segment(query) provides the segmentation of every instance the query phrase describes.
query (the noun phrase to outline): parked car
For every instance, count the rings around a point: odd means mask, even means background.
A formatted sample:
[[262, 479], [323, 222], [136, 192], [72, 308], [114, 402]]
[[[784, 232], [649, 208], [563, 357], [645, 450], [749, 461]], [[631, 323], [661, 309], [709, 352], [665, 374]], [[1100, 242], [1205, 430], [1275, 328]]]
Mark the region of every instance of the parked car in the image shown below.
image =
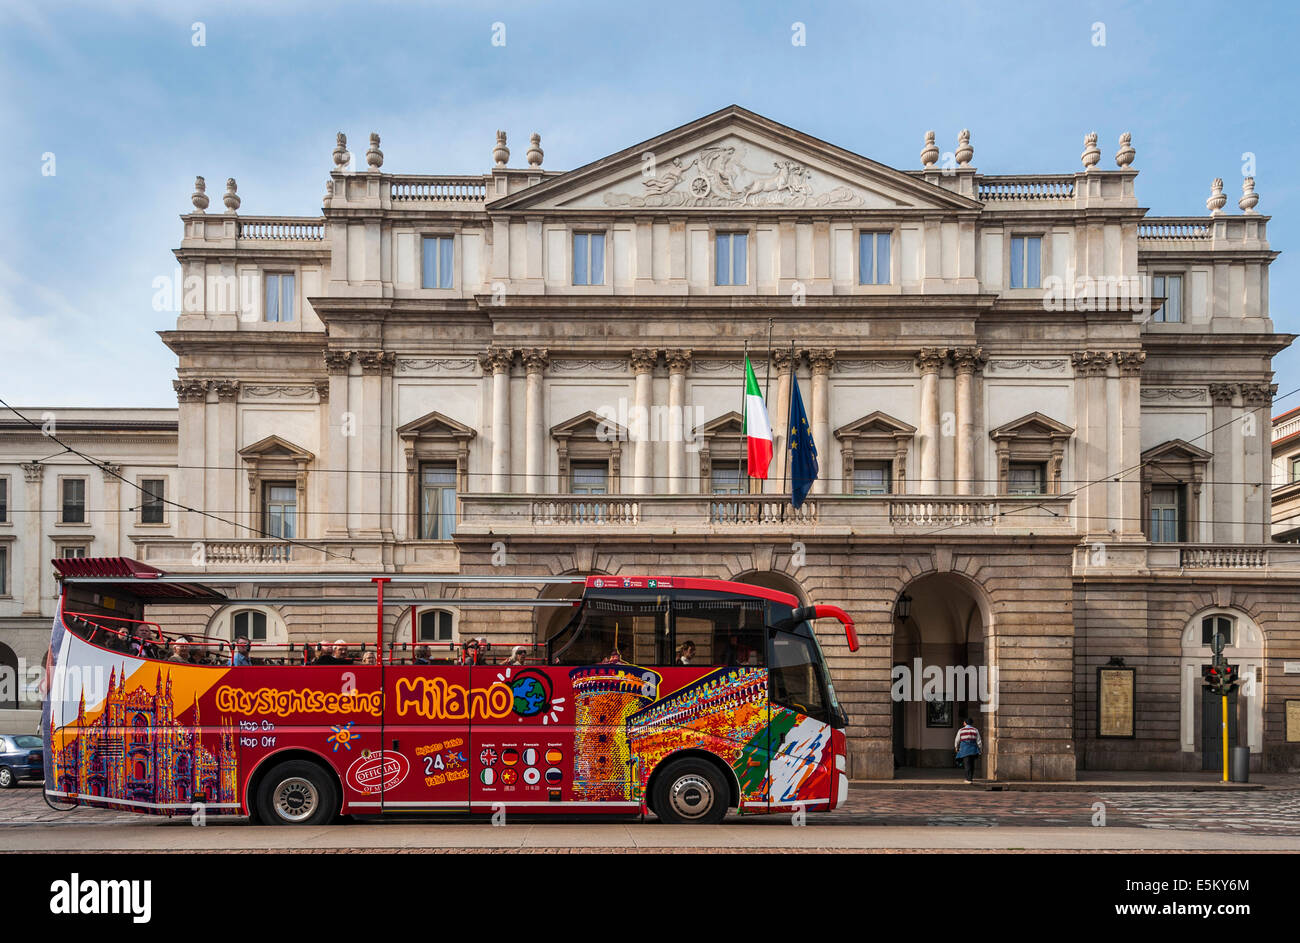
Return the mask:
[[43, 750], [43, 740], [38, 736], [5, 734], [0, 736], [0, 788], [11, 788], [23, 779], [40, 780], [44, 779]]

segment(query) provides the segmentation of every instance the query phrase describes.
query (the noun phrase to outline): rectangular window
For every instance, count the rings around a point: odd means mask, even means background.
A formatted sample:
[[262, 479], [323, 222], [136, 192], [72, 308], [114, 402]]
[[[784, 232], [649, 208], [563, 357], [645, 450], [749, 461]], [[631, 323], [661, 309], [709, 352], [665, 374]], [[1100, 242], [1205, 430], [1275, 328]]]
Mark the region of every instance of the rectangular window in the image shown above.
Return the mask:
[[1149, 539], [1153, 542], [1178, 542], [1180, 538], [1181, 506], [1181, 489], [1177, 487], [1153, 487], [1151, 491], [1150, 504], [1150, 530]]
[[1044, 487], [1045, 469], [1042, 463], [1011, 463], [1008, 472], [1007, 494], [1016, 495], [1040, 495], [1045, 493]]
[[8, 523], [8, 485], [9, 479], [6, 477], [0, 477], [0, 523]]
[[1011, 259], [1010, 288], [1041, 288], [1041, 236], [1014, 236], [1011, 240]]
[[419, 617], [418, 640], [422, 642], [449, 642], [454, 640], [453, 629], [453, 617], [451, 612], [444, 610], [426, 610], [421, 612]]
[[859, 283], [865, 285], [890, 284], [890, 232], [861, 232], [859, 250]]
[[141, 524], [161, 524], [165, 522], [164, 504], [165, 494], [165, 479], [142, 479], [141, 484], [143, 499], [141, 509]]
[[573, 237], [573, 285], [604, 285], [603, 277], [605, 248], [605, 233], [575, 233]]
[[294, 318], [294, 297], [295, 275], [291, 273], [268, 274], [265, 277], [266, 296], [265, 317], [266, 322], [292, 322]]
[[8, 561], [8, 548], [4, 546], [0, 546], [0, 596], [9, 596], [7, 563]]
[[892, 461], [856, 461], [853, 468], [853, 493], [860, 495], [879, 495], [891, 493]]
[[427, 288], [449, 289], [453, 288], [453, 236], [438, 236], [423, 238], [422, 287]]
[[267, 638], [266, 625], [266, 613], [250, 610], [246, 610], [235, 614], [233, 621], [233, 638], [245, 637], [251, 642], [265, 642]]
[[1182, 275], [1158, 275], [1152, 278], [1152, 295], [1153, 303], [1158, 299], [1163, 299], [1161, 306], [1153, 313], [1153, 321], [1169, 323], [1182, 322], [1181, 311], [1183, 297], [1183, 282]]
[[717, 233], [715, 247], [716, 284], [720, 286], [735, 286], [747, 284], [747, 233]]
[[88, 545], [80, 544], [78, 545], [64, 545], [59, 548], [59, 557], [67, 559], [81, 559], [86, 557], [88, 552]]
[[86, 480], [78, 478], [66, 478], [61, 481], [62, 494], [61, 498], [62, 510], [61, 523], [86, 523], [85, 492]]
[[716, 495], [738, 495], [747, 492], [747, 477], [745, 473], [747, 461], [743, 459], [739, 460], [717, 459], [711, 469], [711, 492]]
[[297, 536], [296, 529], [297, 491], [293, 482], [267, 482], [264, 486], [264, 503], [263, 528], [266, 536], [284, 539], [292, 539]]
[[420, 467], [420, 538], [428, 540], [450, 540], [455, 532], [456, 509], [456, 466], [451, 463], [422, 463]]
[[1295, 457], [1291, 459], [1290, 470], [1290, 481], [1294, 483], [1296, 482], [1300, 482], [1300, 457]]
[[571, 466], [571, 475], [570, 490], [572, 494], [597, 495], [604, 495], [608, 493], [608, 463], [576, 463]]

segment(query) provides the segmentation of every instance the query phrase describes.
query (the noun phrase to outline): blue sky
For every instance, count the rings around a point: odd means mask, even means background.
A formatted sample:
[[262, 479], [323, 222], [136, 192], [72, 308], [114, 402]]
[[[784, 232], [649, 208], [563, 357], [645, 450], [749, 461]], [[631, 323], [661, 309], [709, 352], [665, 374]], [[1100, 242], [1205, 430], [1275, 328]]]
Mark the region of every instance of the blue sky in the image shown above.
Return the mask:
[[[56, 3], [9, 0], [0, 10], [0, 125], [9, 161], [0, 206], [0, 396], [13, 403], [58, 406], [174, 406], [174, 359], [153, 332], [174, 327], [174, 314], [152, 310], [153, 280], [171, 273], [195, 174], [206, 176], [215, 209], [226, 177], [237, 177], [246, 214], [318, 214], [336, 131], [345, 130], [358, 157], [371, 130], [382, 133], [386, 171], [415, 173], [477, 173], [489, 169], [495, 128], [509, 131], [514, 163], [522, 165], [529, 132], [540, 131], [548, 169], [572, 168], [733, 103], [895, 167], [917, 168], [924, 131], [933, 128], [944, 151], [953, 149], [959, 128], [971, 128], [976, 167], [987, 173], [1075, 171], [1086, 132], [1097, 130], [1106, 168], [1123, 130], [1133, 134], [1139, 201], [1155, 215], [1203, 215], [1211, 178], [1222, 176], [1235, 213], [1244, 151], [1255, 154], [1259, 212], [1270, 216], [1269, 243], [1284, 252], [1271, 268], [1271, 313], [1278, 331], [1300, 333], [1292, 299], [1300, 282], [1300, 191], [1285, 163], [1296, 159], [1298, 5], [1203, 3], [972, 3], [656, 2], [651, 4], [223, 2]], [[1300, 387], [1300, 349], [1274, 361], [1281, 394]], [[790, 43], [795, 21], [806, 26], [806, 46]], [[493, 22], [505, 23], [505, 46], [492, 45]], [[203, 22], [206, 46], [191, 42], [195, 22]], [[41, 174], [47, 152], [55, 154], [54, 176]], [[1105, 26], [1105, 46], [1094, 45], [1095, 23]], [[1278, 403], [1276, 411], [1300, 405], [1299, 393]]]

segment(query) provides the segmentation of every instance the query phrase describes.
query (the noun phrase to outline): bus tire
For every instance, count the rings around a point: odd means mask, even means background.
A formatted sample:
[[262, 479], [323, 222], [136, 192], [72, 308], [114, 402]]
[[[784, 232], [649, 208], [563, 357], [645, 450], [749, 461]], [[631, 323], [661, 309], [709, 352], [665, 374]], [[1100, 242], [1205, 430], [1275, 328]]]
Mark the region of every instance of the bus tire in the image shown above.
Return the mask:
[[671, 762], [656, 775], [652, 799], [652, 808], [661, 821], [670, 824], [717, 824], [723, 821], [728, 811], [729, 789], [722, 775], [711, 762], [697, 757], [686, 757]]
[[259, 784], [255, 806], [256, 818], [261, 825], [322, 825], [331, 823], [339, 813], [340, 801], [339, 792], [332, 776], [317, 764], [303, 760], [289, 760], [268, 771]]

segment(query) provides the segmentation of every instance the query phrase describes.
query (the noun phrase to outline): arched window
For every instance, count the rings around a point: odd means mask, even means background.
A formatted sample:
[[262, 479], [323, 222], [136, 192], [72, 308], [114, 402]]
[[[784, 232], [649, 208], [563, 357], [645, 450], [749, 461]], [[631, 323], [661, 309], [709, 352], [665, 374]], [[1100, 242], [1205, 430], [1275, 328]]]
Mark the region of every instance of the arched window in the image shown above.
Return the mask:
[[213, 617], [203, 634], [210, 643], [220, 638], [232, 642], [241, 635], [246, 637], [256, 646], [285, 646], [288, 642], [288, 630], [282, 615], [272, 606], [237, 606], [218, 611]]
[[440, 609], [426, 609], [418, 613], [417, 642], [428, 643], [449, 643], [455, 641], [455, 617], [453, 612]]
[[242, 610], [234, 613], [231, 620], [232, 630], [232, 638], [244, 637], [253, 642], [267, 642], [267, 617], [265, 612], [254, 610]]

